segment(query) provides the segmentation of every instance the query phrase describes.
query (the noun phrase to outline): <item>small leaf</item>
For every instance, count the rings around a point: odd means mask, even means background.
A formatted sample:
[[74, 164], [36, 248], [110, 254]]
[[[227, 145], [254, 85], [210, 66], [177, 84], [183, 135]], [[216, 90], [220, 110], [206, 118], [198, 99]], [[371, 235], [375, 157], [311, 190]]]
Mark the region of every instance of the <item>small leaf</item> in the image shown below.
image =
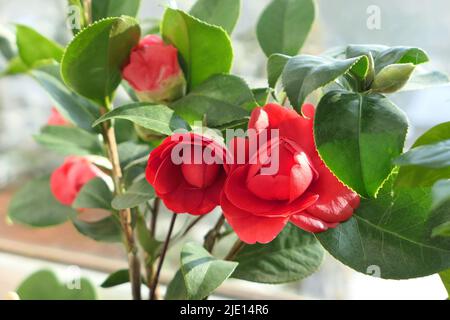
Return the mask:
[[129, 208], [133, 208], [154, 198], [155, 198], [155, 193], [153, 187], [144, 179], [140, 179], [131, 185], [131, 186], [123, 195], [118, 195], [113, 199], [112, 203], [113, 209], [120, 210]]
[[167, 290], [165, 296], [165, 300], [188, 300], [187, 290], [181, 270], [178, 270], [175, 275], [173, 279], [170, 282], [167, 288]]
[[13, 36], [8, 30], [1, 28], [0, 29], [0, 54], [4, 57], [6, 61], [9, 61], [15, 57], [16, 53], [16, 49], [14, 44], [13, 43]]
[[103, 288], [109, 288], [124, 284], [129, 282], [129, 270], [127, 269], [122, 269], [108, 275], [108, 276], [100, 286]]
[[253, 95], [255, 100], [259, 107], [260, 106], [265, 106], [268, 102], [269, 97], [271, 92], [271, 88], [255, 88], [257, 89], [252, 89]]
[[78, 232], [94, 240], [99, 241], [113, 243], [117, 243], [122, 241], [122, 230], [119, 222], [117, 218], [111, 215], [98, 221], [93, 222], [89, 222], [83, 221], [77, 218], [72, 219], [73, 224]]
[[37, 178], [29, 182], [18, 192], [14, 196], [8, 208], [8, 217], [15, 222], [34, 227], [47, 227], [61, 224], [67, 221], [67, 220], [76, 213], [72, 208], [64, 206], [55, 199], [50, 189], [50, 178], [48, 175], [43, 177]]
[[270, 88], [275, 88], [276, 85], [282, 73], [285, 66], [291, 57], [286, 55], [278, 54], [274, 54], [269, 57], [267, 64], [268, 83]]
[[79, 156], [92, 155], [104, 155], [103, 147], [97, 135], [85, 131], [76, 127], [54, 126], [46, 126], [41, 130], [40, 134], [34, 136], [36, 141], [43, 146], [63, 155], [75, 155]]
[[395, 64], [389, 65], [383, 68], [375, 77], [370, 89], [375, 92], [386, 93], [391, 93], [395, 92], [399, 90], [407, 83], [413, 72], [415, 68], [415, 65], [411, 63], [407, 63], [403, 64]]
[[141, 0], [125, 0], [127, 1], [119, 0], [92, 0], [92, 21], [94, 22], [105, 18], [112, 17], [119, 17], [123, 15], [132, 17], [136, 17], [138, 13], [140, 5]]
[[228, 278], [230, 277], [238, 264], [237, 262], [219, 260], [210, 255], [203, 247], [197, 244], [191, 242], [184, 245], [181, 252], [181, 268], [185, 283], [188, 298], [191, 300], [200, 300], [205, 298], [211, 294], [216, 289]]
[[294, 55], [298, 54], [306, 39], [311, 29], [315, 15], [315, 6], [313, 0], [273, 0], [263, 12], [257, 24], [257, 37], [261, 47], [268, 57], [275, 53], [290, 55]]
[[5, 70], [4, 70], [0, 73], [0, 77], [10, 75], [15, 75], [25, 73], [29, 71], [29, 69], [27, 65], [22, 61], [20, 57], [16, 57], [12, 58], [8, 63]]
[[166, 106], [162, 105], [157, 105], [143, 102], [145, 103], [134, 103], [116, 108], [102, 116], [101, 118], [94, 122], [93, 126], [96, 126], [103, 122], [114, 119], [123, 119], [128, 120], [147, 129], [153, 130], [164, 135], [170, 135], [177, 129], [183, 128], [186, 129], [188, 128], [185, 122], [181, 118], [174, 114], [174, 111]]
[[137, 234], [137, 238], [140, 244], [147, 255], [146, 260], [146, 265], [152, 265], [155, 260], [159, 257], [160, 253], [163, 243], [159, 241], [152, 237], [146, 225], [146, 223], [143, 217], [139, 216], [137, 219], [136, 228]]
[[40, 62], [47, 60], [53, 60], [60, 63], [63, 53], [63, 48], [58, 44], [40, 34], [32, 28], [22, 25], [17, 25], [16, 27], [17, 31], [16, 36], [17, 45], [19, 53], [21, 59], [30, 69]]
[[395, 164], [402, 166], [408, 166], [412, 165], [417, 166], [435, 169], [445, 168], [450, 167], [450, 139], [433, 144], [420, 146], [414, 148], [403, 154], [395, 160]]
[[315, 90], [328, 84], [352, 70], [356, 70], [361, 73], [367, 72], [369, 65], [367, 56], [362, 56], [345, 60], [340, 60], [322, 57], [304, 55], [300, 55], [290, 59], [285, 66], [282, 76], [282, 83], [291, 103], [294, 107], [298, 107], [302, 105], [308, 95]]
[[61, 64], [61, 71], [62, 77], [67, 86], [79, 94], [83, 96], [91, 99], [103, 106], [106, 104], [106, 100], [110, 100], [114, 92], [122, 80], [121, 73], [121, 69], [129, 57], [131, 49], [138, 43], [140, 36], [140, 29], [136, 20], [130, 17], [123, 16], [101, 20], [91, 25], [79, 32], [66, 49]]
[[95, 178], [85, 184], [78, 194], [72, 206], [75, 208], [84, 209], [92, 208], [93, 209], [100, 209], [111, 210], [111, 203], [113, 196], [111, 191], [108, 186], [103, 179], [99, 178]]
[[21, 300], [95, 300], [97, 296], [95, 289], [91, 282], [84, 278], [80, 279], [79, 288], [71, 288], [68, 284], [64, 284], [59, 281], [54, 273], [48, 270], [41, 270], [31, 275], [20, 284], [16, 291], [18, 294]]
[[380, 94], [362, 94], [343, 91], [331, 91], [322, 98], [317, 108], [314, 124], [314, 132], [316, 144], [320, 155], [327, 165], [339, 179], [362, 196], [367, 197], [376, 196], [378, 190], [391, 173], [394, 167], [392, 161], [402, 152], [408, 125], [406, 115], [388, 99]]
[[197, 1], [190, 11], [191, 15], [203, 21], [213, 25], [219, 26], [226, 30], [230, 34], [231, 34], [236, 24], [239, 17], [240, 12], [241, 0], [197, 0]]
[[167, 8], [161, 26], [161, 32], [165, 40], [174, 45], [179, 51], [181, 58], [181, 64], [184, 70], [188, 84], [189, 89], [193, 89], [213, 75], [224, 73], [229, 73], [232, 64], [233, 54], [230, 38], [224, 30], [218, 27], [207, 24], [179, 10]]
[[450, 221], [440, 225], [432, 230], [432, 237], [441, 236], [450, 237]]
[[449, 296], [448, 299], [450, 299], [450, 268], [449, 270], [443, 271], [439, 273], [439, 275], [446, 289]]
[[291, 282], [306, 278], [316, 271], [320, 266], [324, 257], [324, 252], [320, 244], [312, 234], [306, 232], [289, 223], [276, 239], [269, 243], [264, 245], [260, 244], [246, 245], [238, 254], [235, 259], [239, 264], [231, 277], [255, 282], [275, 284]]

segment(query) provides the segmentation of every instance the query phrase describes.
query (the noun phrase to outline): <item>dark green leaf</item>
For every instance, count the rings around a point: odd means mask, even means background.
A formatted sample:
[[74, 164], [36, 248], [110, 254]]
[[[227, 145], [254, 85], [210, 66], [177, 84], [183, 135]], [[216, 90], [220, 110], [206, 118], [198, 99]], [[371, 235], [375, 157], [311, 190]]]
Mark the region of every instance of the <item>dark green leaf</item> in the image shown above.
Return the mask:
[[109, 288], [124, 284], [129, 282], [129, 270], [127, 269], [122, 269], [110, 274], [100, 286], [103, 288]]
[[140, 29], [136, 20], [130, 17], [123, 16], [123, 17], [110, 18], [98, 21], [79, 32], [66, 49], [61, 64], [61, 73], [65, 83], [72, 89], [79, 94], [95, 101], [103, 106], [110, 100], [115, 90], [121, 82], [121, 69], [128, 58], [131, 50], [139, 41], [140, 33]]
[[275, 88], [276, 85], [282, 73], [285, 66], [291, 57], [286, 55], [278, 54], [274, 54], [269, 57], [267, 64], [268, 83], [270, 88]]
[[136, 17], [138, 13], [140, 5], [141, 0], [92, 0], [92, 21], [94, 22], [101, 19], [111, 17], [119, 17], [123, 15], [127, 16]]
[[275, 53], [294, 55], [298, 54], [306, 39], [311, 29], [315, 15], [315, 6], [313, 0], [273, 0], [262, 14], [258, 22], [257, 29], [257, 38], [266, 56], [269, 56]]
[[89, 208], [96, 209], [94, 208], [100, 209], [111, 210], [111, 203], [113, 195], [110, 189], [103, 179], [99, 178], [95, 178], [85, 184], [78, 194], [72, 206], [78, 209], [85, 209]]
[[131, 187], [124, 194], [116, 196], [112, 201], [112, 205], [116, 210], [120, 210], [129, 208], [133, 208], [154, 198], [155, 194], [153, 187], [144, 179], [140, 179], [131, 185]]
[[164, 15], [161, 32], [165, 40], [171, 43], [178, 49], [181, 56], [181, 63], [185, 73], [189, 89], [192, 89], [199, 85], [213, 75], [229, 72], [232, 64], [233, 54], [231, 43], [229, 37], [225, 31], [218, 27], [210, 25], [194, 18], [180, 10], [176, 10], [168, 8]]
[[239, 17], [240, 9], [240, 0], [197, 0], [197, 1], [190, 11], [190, 14], [195, 17], [210, 24], [222, 27], [224, 29], [230, 34], [231, 34], [236, 24]]
[[237, 262], [226, 261], [217, 259], [212, 256], [200, 245], [191, 242], [184, 245], [181, 252], [181, 269], [185, 283], [188, 298], [191, 300], [201, 300], [208, 296], [223, 283], [226, 279], [230, 277], [238, 264]]
[[117, 218], [111, 215], [98, 221], [93, 222], [89, 222], [83, 221], [77, 218], [72, 219], [73, 224], [78, 231], [82, 234], [94, 240], [98, 241], [114, 243], [122, 241], [122, 230], [119, 222]]
[[35, 179], [26, 184], [20, 191], [16, 193], [11, 202], [8, 209], [8, 216], [13, 221], [22, 224], [34, 227], [47, 227], [61, 224], [67, 221], [75, 212], [72, 208], [64, 206], [55, 199], [50, 189], [49, 175]]
[[268, 244], [261, 244], [247, 245], [240, 251], [235, 259], [239, 264], [231, 277], [255, 282], [276, 284], [296, 281], [308, 277], [320, 267], [324, 257], [324, 251], [320, 244], [312, 234], [305, 232], [293, 225], [288, 224], [276, 239]]
[[416, 147], [407, 152], [403, 154], [395, 160], [395, 164], [402, 166], [411, 166], [411, 165], [435, 169], [446, 168], [450, 167], [450, 139], [433, 144]]
[[255, 100], [258, 105], [259, 106], [263, 106], [267, 104], [268, 102], [269, 96], [271, 92], [271, 89], [269, 88], [255, 88], [257, 89], [252, 89], [253, 95]]
[[135, 160], [140, 159], [146, 156], [148, 157], [150, 150], [149, 146], [145, 144], [139, 144], [135, 142], [131, 141], [127, 141], [122, 143], [118, 145], [118, 149], [120, 161], [122, 167], [126, 167]]
[[136, 229], [137, 233], [137, 238], [140, 244], [147, 255], [146, 260], [146, 265], [152, 265], [157, 258], [159, 257], [160, 253], [163, 243], [159, 241], [152, 237], [150, 232], [147, 227], [145, 219], [141, 215], [137, 219]]

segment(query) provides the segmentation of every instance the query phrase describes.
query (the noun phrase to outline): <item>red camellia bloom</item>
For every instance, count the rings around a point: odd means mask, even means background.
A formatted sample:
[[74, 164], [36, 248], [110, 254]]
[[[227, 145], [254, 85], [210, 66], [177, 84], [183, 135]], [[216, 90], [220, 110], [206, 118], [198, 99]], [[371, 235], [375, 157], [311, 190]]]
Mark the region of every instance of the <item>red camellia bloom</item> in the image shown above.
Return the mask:
[[86, 159], [81, 157], [68, 157], [61, 166], [56, 169], [51, 175], [50, 182], [51, 191], [55, 198], [62, 204], [67, 206], [71, 206], [83, 186], [92, 179], [102, 175], [101, 171], [94, 165]]
[[157, 194], [163, 201], [167, 208], [177, 213], [189, 213], [195, 215], [202, 215], [210, 212], [219, 204], [221, 191], [225, 180], [228, 169], [225, 159], [227, 155], [227, 151], [221, 144], [207, 137], [193, 133], [186, 133], [182, 134], [175, 134], [165, 139], [162, 144], [151, 152], [146, 170], [147, 181], [153, 186]]
[[66, 126], [71, 124], [59, 113], [59, 111], [54, 107], [52, 107], [50, 116], [47, 121], [47, 125], [50, 126]]
[[171, 45], [165, 44], [161, 38], [155, 35], [149, 35], [142, 39], [138, 45], [132, 51], [128, 63], [123, 70], [123, 77], [128, 81], [142, 101], [155, 102], [161, 102], [172, 101], [180, 97], [184, 94], [186, 84], [183, 73], [178, 62], [178, 52], [176, 48]]
[[[318, 155], [313, 136], [313, 127], [314, 107], [308, 104], [303, 107], [303, 116], [290, 109], [274, 104], [269, 104], [264, 107], [255, 109], [252, 113], [248, 129], [253, 129], [258, 140], [268, 132], [266, 142], [258, 143], [256, 148], [251, 148], [248, 139], [242, 144], [248, 153], [244, 164], [233, 166], [225, 184], [221, 199], [221, 204], [225, 217], [242, 241], [251, 244], [256, 242], [267, 243], [273, 240], [289, 221], [300, 228], [310, 232], [319, 232], [335, 227], [339, 223], [350, 218], [354, 210], [359, 204], [359, 196], [341, 183], [325, 165]], [[238, 139], [232, 144], [234, 156], [239, 150], [238, 145], [242, 139]], [[273, 164], [277, 164], [277, 171], [268, 171]], [[277, 129], [278, 136], [274, 135], [270, 129]]]

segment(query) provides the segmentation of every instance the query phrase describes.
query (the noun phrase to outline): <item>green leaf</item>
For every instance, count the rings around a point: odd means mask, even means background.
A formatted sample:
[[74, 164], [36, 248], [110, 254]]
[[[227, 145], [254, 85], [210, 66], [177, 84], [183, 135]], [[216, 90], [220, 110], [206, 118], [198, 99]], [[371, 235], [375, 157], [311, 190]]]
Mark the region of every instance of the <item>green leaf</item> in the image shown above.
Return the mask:
[[282, 73], [285, 66], [291, 57], [286, 55], [278, 54], [274, 54], [269, 57], [267, 64], [268, 83], [270, 88], [275, 88], [276, 85]]
[[385, 67], [376, 75], [372, 84], [370, 88], [373, 92], [388, 93], [392, 93], [397, 91], [404, 87], [410, 78], [415, 68], [415, 65], [411, 63], [406, 63], [402, 64], [397, 64], [389, 65]]
[[82, 129], [76, 127], [54, 126], [46, 126], [41, 130], [40, 134], [34, 136], [35, 140], [41, 145], [54, 151], [62, 155], [75, 155], [79, 156], [92, 155], [102, 155], [104, 154], [102, 145], [97, 135], [87, 132]]
[[165, 296], [165, 300], [188, 300], [188, 296], [186, 287], [183, 276], [181, 270], [178, 270], [175, 275], [174, 277], [170, 282], [167, 288], [167, 290]]
[[16, 57], [12, 58], [8, 63], [5, 70], [4, 70], [0, 73], [0, 77], [9, 75], [13, 75], [22, 74], [28, 72], [29, 70], [28, 66], [22, 61], [20, 57]]
[[147, 255], [146, 260], [146, 265], [153, 265], [154, 261], [159, 257], [163, 243], [159, 241], [152, 237], [146, 225], [146, 222], [143, 216], [138, 216], [137, 219], [136, 228], [137, 234], [137, 238], [140, 244]]
[[188, 84], [189, 89], [193, 89], [213, 75], [224, 73], [229, 73], [232, 65], [233, 53], [230, 38], [224, 30], [218, 27], [207, 24], [181, 11], [168, 8], [165, 12], [161, 27], [161, 32], [165, 40], [171, 43], [178, 49], [181, 56], [181, 64], [184, 70]]
[[205, 298], [211, 294], [216, 289], [228, 278], [230, 277], [238, 264], [237, 262], [226, 261], [217, 259], [212, 256], [200, 245], [190, 242], [183, 246], [181, 253], [181, 270], [184, 278], [188, 299], [193, 300], [200, 300]]
[[239, 17], [240, 12], [241, 0], [197, 0], [197, 1], [190, 11], [191, 15], [203, 21], [213, 25], [219, 26], [226, 30], [230, 34], [231, 34], [236, 24]]
[[442, 224], [437, 227], [434, 228], [432, 232], [432, 237], [441, 236], [450, 237], [450, 221]]
[[181, 118], [176, 115], [173, 110], [163, 105], [158, 105], [144, 102], [142, 103], [133, 103], [116, 108], [102, 116], [101, 118], [94, 122], [93, 126], [96, 126], [103, 122], [114, 119], [123, 119], [131, 121], [136, 124], [147, 129], [153, 130], [164, 135], [170, 135], [177, 129], [183, 128], [186, 129], [188, 128], [187, 124]]
[[155, 193], [153, 187], [144, 179], [140, 179], [131, 185], [131, 186], [125, 193], [121, 195], [117, 195], [112, 202], [113, 209], [120, 210], [129, 208], [133, 208], [154, 198], [155, 198]]
[[314, 124], [314, 132], [316, 144], [320, 155], [327, 165], [340, 180], [361, 195], [365, 197], [371, 197], [376, 196], [378, 190], [394, 169], [392, 162], [402, 152], [408, 125], [406, 115], [387, 98], [379, 94], [362, 94], [343, 91], [331, 91], [322, 98], [317, 108]]
[[235, 259], [239, 264], [231, 277], [261, 283], [277, 284], [291, 282], [306, 278], [315, 272], [320, 266], [324, 257], [324, 251], [319, 243], [313, 235], [302, 230], [289, 223], [276, 239], [268, 244], [262, 245], [263, 244], [246, 245], [238, 254]]
[[111, 215], [98, 221], [92, 222], [83, 221], [77, 218], [73, 218], [72, 222], [78, 232], [94, 240], [99, 241], [111, 243], [118, 243], [122, 241], [122, 230], [118, 218]]
[[63, 48], [58, 44], [40, 34], [32, 28], [22, 25], [16, 25], [16, 38], [19, 54], [21, 59], [30, 69], [45, 60], [53, 60], [60, 63], [63, 53]]
[[440, 206], [448, 201], [450, 201], [450, 179], [445, 179], [447, 180], [442, 180], [438, 181], [434, 184], [432, 189], [433, 197], [433, 208], [436, 208]]
[[36, 227], [47, 227], [61, 224], [67, 221], [75, 212], [72, 208], [64, 206], [55, 199], [50, 189], [50, 176], [46, 176], [34, 179], [29, 182], [18, 192], [14, 196], [8, 208], [8, 216], [12, 221], [29, 226]]
[[256, 88], [251, 90], [258, 106], [265, 106], [268, 102], [269, 97], [271, 92], [271, 88]]
[[313, 0], [273, 0], [263, 12], [257, 24], [257, 37], [261, 47], [268, 57], [275, 53], [290, 55], [294, 55], [298, 54], [306, 39], [311, 29], [315, 15], [315, 6]]
[[192, 124], [196, 121], [202, 121], [206, 116], [206, 124], [210, 127], [217, 127], [249, 116], [252, 109], [257, 105], [252, 92], [243, 79], [232, 75], [215, 75], [193, 90], [186, 96], [177, 101], [171, 105], [172, 109], [185, 120]]
[[[100, 115], [97, 107], [90, 101], [78, 95], [67, 88], [59, 77], [57, 78], [47, 72], [36, 70], [32, 72], [32, 74], [36, 81], [45, 89], [52, 99], [53, 104], [64, 118], [81, 128], [87, 131], [93, 131], [92, 124]], [[58, 71], [59, 74], [59, 66], [54, 66]]]
[[450, 139], [433, 144], [416, 147], [407, 152], [403, 154], [395, 160], [395, 164], [402, 166], [408, 166], [412, 165], [435, 169], [446, 168], [450, 167]]
[[121, 73], [121, 69], [128, 58], [131, 50], [139, 41], [140, 33], [140, 29], [136, 20], [130, 17], [123, 16], [101, 20], [91, 25], [79, 32], [66, 49], [61, 64], [61, 71], [62, 77], [67, 86], [79, 94], [83, 96], [91, 99], [103, 106], [105, 106], [107, 100], [111, 100], [114, 92], [122, 80]]
[[323, 246], [336, 258], [350, 267], [360, 272], [367, 273], [374, 267], [379, 268], [381, 278], [391, 279], [405, 279], [426, 276], [448, 269], [450, 265], [450, 238], [437, 237], [431, 238], [432, 229], [438, 221], [450, 220], [450, 210], [441, 210], [431, 213], [431, 188], [412, 188], [392, 189], [392, 178], [380, 191], [377, 199], [361, 199], [361, 204], [349, 221], [341, 224], [336, 228], [317, 235]]
[[80, 279], [79, 288], [77, 288], [77, 279], [67, 284], [61, 283], [53, 272], [48, 270], [41, 270], [34, 273], [22, 282], [16, 290], [21, 300], [95, 300], [97, 296], [95, 289], [91, 282], [84, 278]]
[[16, 49], [14, 44], [13, 43], [13, 35], [7, 30], [1, 27], [0, 28], [0, 53], [5, 59], [5, 60], [9, 61], [15, 57], [16, 53]]
[[103, 179], [99, 178], [96, 178], [91, 180], [83, 186], [72, 205], [74, 208], [81, 209], [86, 209], [90, 208], [95, 209], [100, 209], [111, 210], [111, 203], [113, 195], [110, 189]]
[[[437, 169], [428, 168], [412, 165], [414, 166], [405, 166], [400, 168], [399, 174], [396, 183], [397, 187], [433, 186], [436, 181], [443, 179], [450, 179], [450, 167]], [[416, 141], [412, 147], [414, 149], [422, 146], [434, 144], [450, 139], [450, 122], [445, 122], [432, 128], [425, 133]]]
[[450, 299], [450, 269], [439, 273], [439, 275], [446, 289], [448, 294], [449, 294], [449, 298], [447, 299]]
[[300, 55], [290, 59], [285, 66], [282, 76], [282, 83], [291, 103], [295, 107], [300, 107], [303, 103], [308, 95], [315, 90], [328, 84], [350, 71], [354, 71], [361, 75], [365, 74], [368, 70], [369, 65], [367, 56], [362, 56], [344, 60], [340, 60], [323, 57], [312, 56], [308, 55]]
[[136, 17], [138, 13], [140, 5], [141, 0], [125, 0], [127, 1], [119, 0], [92, 0], [92, 21], [94, 22], [101, 19], [111, 17], [119, 17], [123, 15], [127, 16]]
[[416, 70], [411, 77], [407, 84], [403, 87], [401, 91], [408, 91], [419, 90], [432, 87], [447, 85], [449, 85], [450, 81], [449, 76], [443, 72], [437, 71], [420, 72]]
[[134, 161], [142, 158], [149, 155], [150, 151], [149, 146], [145, 144], [141, 144], [131, 141], [126, 141], [118, 145], [118, 150], [120, 161], [122, 167], [126, 167]]
[[100, 286], [103, 288], [109, 288], [127, 283], [129, 282], [129, 270], [127, 269], [121, 269], [109, 275]]

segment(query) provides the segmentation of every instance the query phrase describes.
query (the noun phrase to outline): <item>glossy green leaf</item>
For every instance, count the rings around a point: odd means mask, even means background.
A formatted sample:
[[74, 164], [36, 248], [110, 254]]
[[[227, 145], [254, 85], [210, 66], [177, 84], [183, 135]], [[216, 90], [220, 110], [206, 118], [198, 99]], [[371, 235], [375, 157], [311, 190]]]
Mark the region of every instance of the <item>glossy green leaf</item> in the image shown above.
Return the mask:
[[72, 208], [64, 206], [55, 199], [50, 189], [50, 176], [46, 176], [34, 179], [29, 182], [15, 194], [8, 208], [8, 216], [12, 221], [29, 226], [36, 227], [47, 227], [61, 224], [67, 221], [75, 212]]
[[433, 144], [416, 147], [407, 152], [403, 154], [395, 160], [395, 164], [402, 166], [408, 166], [412, 165], [435, 169], [446, 168], [450, 167], [450, 139]]
[[402, 64], [397, 64], [389, 65], [385, 67], [376, 75], [372, 84], [370, 88], [373, 92], [386, 93], [392, 93], [397, 91], [404, 87], [410, 78], [415, 68], [415, 65], [411, 63], [406, 63]]
[[191, 15], [203, 21], [213, 25], [219, 26], [226, 30], [230, 34], [231, 34], [236, 24], [239, 17], [240, 12], [241, 0], [198, 0], [194, 5], [190, 11]]
[[195, 243], [189, 242], [184, 245], [181, 252], [181, 269], [185, 283], [188, 298], [191, 300], [201, 300], [208, 296], [223, 283], [226, 279], [230, 277], [238, 264], [237, 262], [226, 261], [217, 259], [210, 255], [202, 246]]
[[94, 240], [103, 242], [114, 243], [118, 243], [122, 241], [122, 230], [118, 218], [113, 216], [109, 216], [98, 221], [90, 222], [84, 221], [77, 218], [73, 218], [72, 222], [77, 231], [86, 236]]
[[103, 122], [114, 119], [122, 119], [131, 121], [136, 124], [145, 128], [150, 129], [162, 134], [167, 135], [172, 134], [174, 130], [182, 128], [188, 128], [186, 123], [179, 117], [175, 115], [174, 111], [166, 106], [147, 103], [131, 103], [133, 104], [126, 105], [116, 108], [102, 116], [92, 126], [96, 126]]
[[[443, 179], [450, 179], [450, 167], [437, 169], [427, 168], [413, 165], [415, 166], [405, 166], [400, 168], [399, 175], [395, 184], [399, 187], [430, 186], [433, 186], [436, 181]], [[434, 127], [429, 130], [420, 137], [417, 140], [412, 147], [413, 149], [427, 145], [435, 144], [450, 139], [450, 122], [445, 122]]]
[[79, 156], [92, 155], [103, 155], [104, 153], [102, 145], [97, 135], [87, 132], [82, 129], [76, 127], [54, 126], [46, 126], [41, 130], [40, 134], [34, 136], [34, 139], [43, 146], [63, 155], [75, 155]]
[[314, 273], [320, 266], [324, 257], [324, 251], [320, 244], [312, 234], [306, 232], [289, 223], [276, 239], [267, 244], [262, 244], [246, 245], [238, 254], [235, 259], [239, 264], [231, 277], [255, 282], [275, 284], [297, 281], [307, 277]]
[[108, 275], [108, 276], [100, 286], [103, 288], [110, 288], [130, 282], [129, 281], [129, 270], [127, 269], [121, 269]]
[[91, 180], [83, 186], [72, 205], [74, 208], [81, 209], [86, 209], [90, 208], [95, 209], [100, 209], [111, 210], [111, 203], [113, 196], [112, 192], [108, 186], [102, 178], [96, 178]]
[[306, 39], [311, 29], [315, 15], [315, 6], [313, 0], [273, 0], [263, 12], [257, 24], [257, 37], [261, 47], [268, 57], [275, 53], [290, 55], [294, 55], [298, 54]]
[[118, 150], [120, 162], [122, 167], [126, 167], [135, 160], [140, 159], [146, 156], [148, 157], [150, 150], [149, 146], [145, 144], [140, 144], [133, 141], [126, 141], [118, 145]]
[[53, 272], [48, 270], [41, 270], [34, 273], [24, 280], [19, 286], [16, 291], [18, 294], [21, 300], [95, 300], [97, 296], [95, 289], [91, 282], [84, 278], [80, 279], [77, 284], [78, 278], [68, 283], [61, 283]]
[[439, 275], [446, 289], [449, 296], [448, 299], [450, 299], [450, 269], [439, 273]]
[[113, 199], [112, 204], [113, 208], [120, 210], [129, 208], [133, 208], [154, 198], [155, 198], [155, 193], [153, 187], [144, 179], [140, 179], [131, 185], [129, 189], [122, 195], [118, 195]]
[[252, 90], [254, 98], [255, 99], [258, 106], [263, 106], [267, 104], [269, 99], [270, 94], [272, 89], [270, 88], [257, 88]]
[[282, 73], [285, 66], [291, 57], [286, 55], [280, 54], [274, 54], [269, 57], [267, 64], [268, 83], [270, 88], [275, 88], [276, 85]]
[[34, 67], [36, 64], [46, 60], [52, 60], [60, 62], [63, 54], [63, 48], [58, 44], [40, 34], [32, 28], [22, 25], [16, 25], [16, 38], [19, 54], [22, 61], [30, 68]]
[[436, 237], [431, 236], [433, 227], [438, 221], [450, 220], [450, 210], [440, 210], [432, 213], [430, 209], [432, 200], [430, 188], [412, 188], [392, 189], [392, 181], [388, 181], [380, 192], [377, 199], [361, 199], [361, 204], [349, 221], [341, 224], [336, 228], [317, 235], [323, 246], [336, 258], [353, 269], [366, 274], [375, 267], [379, 269], [381, 278], [394, 279], [406, 279], [430, 275], [450, 268], [450, 238]]
[[61, 71], [62, 77], [67, 86], [79, 94], [95, 101], [101, 105], [105, 106], [106, 101], [111, 99], [114, 92], [122, 80], [121, 73], [121, 69], [128, 58], [131, 50], [138, 42], [140, 37], [140, 29], [136, 20], [130, 17], [123, 16], [123, 17], [110, 18], [98, 21], [79, 32], [66, 49], [61, 64]]
[[294, 107], [298, 107], [302, 105], [308, 95], [315, 90], [328, 84], [350, 71], [358, 72], [363, 76], [368, 70], [368, 60], [366, 56], [357, 57], [344, 60], [340, 60], [323, 57], [304, 55], [300, 55], [289, 59], [285, 67], [282, 76], [282, 83], [291, 103]]
[[140, 0], [93, 0], [91, 5], [92, 9], [92, 21], [94, 22], [101, 19], [111, 17], [119, 17], [123, 15], [127, 16], [136, 17], [138, 13], [140, 5]]
[[186, 96], [177, 101], [170, 106], [173, 110], [192, 125], [196, 121], [203, 121], [206, 117], [206, 124], [210, 127], [217, 127], [249, 116], [252, 109], [257, 105], [252, 92], [243, 79], [232, 75], [215, 75], [193, 90]]
[[339, 179], [362, 196], [369, 197], [376, 196], [378, 190], [391, 173], [393, 169], [392, 160], [402, 153], [408, 125], [406, 115], [387, 98], [379, 94], [362, 94], [343, 91], [331, 91], [322, 98], [317, 108], [314, 125], [314, 132], [316, 144], [320, 155], [327, 165]]
[[188, 296], [186, 287], [183, 276], [181, 270], [178, 270], [175, 275], [174, 277], [170, 282], [167, 288], [167, 290], [165, 296], [165, 300], [188, 300]]
[[168, 8], [165, 13], [162, 23], [161, 32], [165, 40], [174, 45], [179, 51], [181, 58], [181, 64], [184, 70], [189, 89], [193, 89], [213, 75], [229, 72], [232, 66], [233, 54], [230, 38], [224, 30], [219, 27], [213, 26], [203, 22], [181, 11]]

